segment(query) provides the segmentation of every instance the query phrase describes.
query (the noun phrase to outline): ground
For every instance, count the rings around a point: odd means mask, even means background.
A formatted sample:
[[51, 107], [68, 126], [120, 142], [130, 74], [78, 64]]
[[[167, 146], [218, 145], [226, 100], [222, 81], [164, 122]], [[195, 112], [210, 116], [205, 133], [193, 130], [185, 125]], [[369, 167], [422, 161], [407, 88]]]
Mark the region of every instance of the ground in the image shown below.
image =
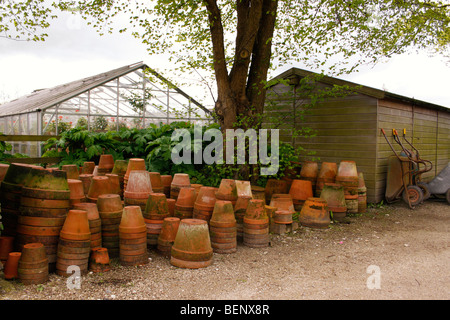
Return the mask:
[[403, 202], [382, 206], [370, 207], [365, 214], [348, 217], [346, 223], [332, 223], [329, 228], [324, 230], [301, 227], [295, 232], [281, 235], [271, 235], [271, 245], [265, 248], [250, 248], [238, 243], [237, 252], [232, 254], [214, 254], [212, 266], [200, 269], [183, 269], [172, 266], [168, 259], [151, 250], [149, 264], [141, 267], [121, 267], [116, 260], [112, 262], [113, 270], [102, 274], [92, 273], [82, 277], [80, 289], [68, 289], [66, 279], [51, 273], [49, 281], [41, 285], [24, 286], [18, 280], [6, 281], [0, 272], [0, 300], [28, 300], [32, 299], [51, 300], [105, 300], [148, 300], [221, 300], [314, 300], [318, 299], [343, 300], [353, 299], [360, 300], [448, 300], [450, 296], [450, 231], [450, 205], [442, 201], [429, 199], [412, 211]]

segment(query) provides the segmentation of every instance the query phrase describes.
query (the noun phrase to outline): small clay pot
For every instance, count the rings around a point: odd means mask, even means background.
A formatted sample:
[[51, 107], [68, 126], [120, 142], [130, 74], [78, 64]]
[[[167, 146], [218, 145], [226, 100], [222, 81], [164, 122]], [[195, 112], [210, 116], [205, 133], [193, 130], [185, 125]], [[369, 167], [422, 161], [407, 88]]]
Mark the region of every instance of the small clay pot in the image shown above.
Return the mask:
[[236, 227], [236, 220], [233, 207], [231, 201], [223, 200], [216, 200], [214, 208], [211, 218], [209, 222], [210, 226], [225, 228], [232, 227]]
[[109, 181], [109, 178], [105, 176], [94, 176], [92, 179], [87, 196], [86, 196], [89, 201], [94, 203], [98, 201], [99, 196], [105, 194], [109, 194], [111, 193], [111, 189]]
[[345, 187], [358, 187], [358, 181], [359, 181], [357, 169], [356, 162], [351, 160], [342, 160], [339, 165], [336, 177], [335, 182], [344, 186]]
[[161, 180], [161, 183], [163, 187], [163, 191], [167, 198], [169, 199], [170, 197], [170, 192], [172, 180], [172, 176], [170, 175], [162, 175], [160, 176]]
[[195, 200], [196, 200], [196, 193], [195, 188], [191, 187], [184, 187], [180, 189], [175, 206], [174, 216], [181, 218], [179, 219], [188, 218], [192, 218]]
[[109, 259], [108, 249], [106, 248], [100, 247], [102, 248], [95, 248], [91, 250], [91, 252], [89, 260], [89, 270], [90, 270], [95, 273], [102, 272], [106, 272], [111, 270], [110, 263], [110, 257]]
[[122, 202], [120, 196], [116, 194], [101, 194], [103, 195], [99, 195], [97, 202], [97, 207], [100, 214], [101, 216], [101, 213], [118, 212], [122, 212], [123, 208]]
[[194, 203], [193, 212], [193, 218], [208, 221], [210, 220], [214, 207], [216, 200], [217, 200], [215, 194], [217, 189], [213, 187], [201, 187]]
[[63, 226], [60, 233], [60, 237], [69, 240], [90, 240], [91, 234], [89, 226], [89, 222], [87, 216], [87, 211], [83, 210], [69, 210]]
[[283, 210], [288, 211], [295, 212], [295, 208], [294, 203], [292, 199], [292, 197], [289, 193], [287, 194], [273, 194], [270, 203], [271, 208], [272, 207], [276, 207], [278, 211], [279, 210]]
[[119, 159], [114, 162], [114, 166], [111, 172], [112, 174], [116, 174], [119, 176], [120, 176], [124, 177], [127, 171], [128, 166], [128, 162], [127, 160], [123, 160]]
[[127, 169], [124, 176], [124, 190], [126, 190], [127, 185], [131, 171], [136, 170], [141, 170], [145, 171], [146, 169], [146, 167], [145, 160], [141, 158], [130, 158], [128, 162]]
[[311, 183], [314, 190], [315, 188], [316, 182], [319, 171], [319, 167], [317, 162], [313, 161], [306, 161], [302, 162], [302, 165], [300, 173], [300, 179], [302, 180], [306, 180], [311, 181]]
[[72, 206], [76, 203], [84, 202], [86, 201], [86, 197], [84, 192], [83, 183], [81, 180], [71, 179], [67, 179], [68, 184], [70, 191], [70, 203]]
[[116, 174], [108, 173], [104, 175], [109, 178], [111, 193], [113, 193], [121, 195], [122, 190], [121, 189], [120, 180], [118, 175]]
[[180, 219], [176, 217], [168, 217], [163, 220], [162, 228], [158, 236], [157, 244], [157, 248], [160, 253], [167, 257], [170, 257], [170, 252], [176, 236], [180, 222]]
[[236, 184], [235, 180], [229, 179], [222, 179], [218, 189], [216, 193], [216, 198], [221, 200], [225, 200], [232, 201], [234, 206], [234, 204], [238, 197], [237, 193]]
[[114, 165], [114, 159], [112, 155], [110, 154], [102, 154], [104, 155], [100, 155], [98, 166], [98, 174], [100, 175], [104, 175], [112, 172]]
[[237, 197], [253, 197], [251, 187], [250, 181], [235, 180], [236, 189]]
[[146, 232], [147, 228], [141, 210], [140, 206], [125, 206], [123, 210], [121, 221], [119, 227], [119, 233], [125, 233], [131, 234]]
[[273, 216], [273, 222], [277, 224], [291, 224], [293, 221], [292, 216], [293, 212], [292, 211], [280, 210], [276, 210]]
[[3, 269], [4, 274], [4, 278], [7, 280], [17, 279], [19, 277], [18, 270], [18, 266], [21, 255], [21, 252], [10, 252], [6, 261], [4, 265], [4, 271]]
[[79, 179], [79, 169], [77, 165], [73, 164], [74, 165], [63, 165], [61, 168], [61, 170], [65, 171], [67, 175], [67, 179]]
[[175, 199], [177, 199], [180, 189], [184, 187], [190, 187], [191, 185], [189, 175], [184, 173], [176, 173], [173, 177], [171, 184], [170, 193], [170, 198]]
[[149, 172], [150, 182], [151, 180], [151, 185], [153, 192], [158, 193], [162, 193], [164, 192], [164, 188], [162, 184], [160, 172]]
[[93, 172], [95, 168], [95, 163], [91, 161], [87, 161], [85, 162], [84, 162], [82, 167], [81, 168], [81, 173], [79, 174], [93, 174]]

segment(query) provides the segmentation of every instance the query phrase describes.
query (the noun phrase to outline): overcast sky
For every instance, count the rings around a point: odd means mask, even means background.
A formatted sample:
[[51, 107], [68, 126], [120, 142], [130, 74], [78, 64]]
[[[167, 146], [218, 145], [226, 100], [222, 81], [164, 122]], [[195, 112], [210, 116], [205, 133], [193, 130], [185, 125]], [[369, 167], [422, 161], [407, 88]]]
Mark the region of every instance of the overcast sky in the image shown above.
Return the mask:
[[[81, 19], [75, 16], [68, 16], [52, 22], [52, 26], [48, 31], [49, 36], [47, 40], [39, 43], [20, 41], [14, 41], [0, 38], [0, 102], [4, 102], [29, 93], [34, 90], [54, 86], [93, 75], [138, 62], [142, 61], [158, 71], [171, 69], [166, 57], [156, 57], [148, 55], [144, 46], [136, 39], [128, 35], [121, 34], [100, 36], [90, 27], [85, 26]], [[450, 91], [449, 87], [450, 71], [450, 65], [445, 63], [444, 59], [439, 57], [431, 58], [424, 54], [412, 54], [394, 57], [387, 63], [379, 64], [372, 68], [363, 68], [357, 73], [339, 77], [355, 83], [389, 91], [398, 94], [448, 107], [450, 108]], [[163, 75], [170, 80], [174, 80], [169, 71], [164, 71]], [[288, 67], [276, 71], [273, 76], [285, 71]], [[201, 101], [210, 108], [212, 101]], [[185, 79], [193, 79], [192, 75], [186, 74]], [[199, 95], [192, 94], [196, 99]]]

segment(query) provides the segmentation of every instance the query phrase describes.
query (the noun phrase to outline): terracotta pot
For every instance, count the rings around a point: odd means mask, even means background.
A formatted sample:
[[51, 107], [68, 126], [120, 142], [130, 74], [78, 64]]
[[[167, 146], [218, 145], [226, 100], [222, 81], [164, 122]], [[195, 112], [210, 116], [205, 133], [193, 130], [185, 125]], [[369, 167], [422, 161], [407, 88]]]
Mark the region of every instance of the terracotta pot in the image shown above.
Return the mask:
[[306, 161], [302, 162], [302, 165], [300, 173], [300, 179], [302, 180], [306, 180], [311, 181], [312, 186], [314, 191], [315, 187], [317, 178], [319, 170], [319, 167], [317, 162], [313, 161]]
[[33, 167], [33, 166], [26, 164], [15, 163], [11, 163], [9, 166], [3, 179], [2, 184], [5, 183], [12, 185], [22, 186], [27, 177], [27, 176], [29, 172]]
[[3, 269], [4, 274], [4, 278], [7, 280], [16, 279], [19, 277], [18, 270], [18, 266], [21, 255], [21, 252], [9, 252], [8, 256], [4, 265], [4, 271]]
[[5, 176], [7, 171], [8, 171], [9, 166], [8, 164], [4, 164], [0, 163], [0, 183], [2, 182]]
[[85, 202], [86, 201], [86, 197], [84, 191], [83, 184], [81, 180], [71, 179], [67, 179], [70, 191], [70, 202], [71, 206], [72, 206], [77, 203]]
[[244, 218], [262, 220], [268, 219], [267, 214], [265, 210], [265, 204], [264, 200], [258, 199], [253, 199], [249, 201]]
[[335, 182], [344, 186], [344, 188], [357, 188], [358, 186], [358, 181], [359, 181], [356, 163], [355, 161], [347, 160], [342, 160], [339, 165], [336, 177]]
[[115, 174], [108, 173], [104, 175], [107, 177], [108, 177], [110, 183], [111, 193], [121, 195], [122, 191], [121, 187], [120, 182], [119, 176]]
[[160, 172], [149, 172], [150, 182], [151, 180], [151, 185], [153, 192], [158, 193], [164, 193], [164, 188], [162, 184]]
[[229, 179], [222, 179], [218, 189], [216, 193], [216, 198], [219, 200], [225, 200], [232, 201], [234, 205], [238, 197], [237, 192], [236, 184], [235, 180]]
[[111, 270], [110, 263], [110, 257], [109, 259], [108, 249], [106, 248], [100, 247], [102, 248], [95, 248], [91, 250], [91, 252], [89, 260], [89, 270], [90, 270], [95, 273], [102, 272], [106, 272]]
[[278, 211], [278, 209], [277, 207], [273, 207], [269, 205], [266, 205], [265, 208], [267, 215], [269, 219], [269, 222], [270, 224], [273, 223], [274, 216], [276, 211]]
[[321, 193], [320, 198], [324, 199], [327, 203], [327, 207], [329, 211], [333, 213], [333, 219], [338, 220], [342, 219], [346, 216], [347, 208], [346, 204], [344, 191], [344, 187], [338, 184], [332, 183], [325, 183]]
[[98, 210], [97, 205], [93, 203], [79, 203], [74, 205], [73, 209], [78, 210], [86, 210], [87, 214], [88, 221], [91, 234], [91, 249], [102, 247], [101, 228], [101, 219]]
[[95, 168], [95, 163], [91, 161], [88, 161], [84, 162], [82, 167], [81, 168], [81, 174], [93, 174], [93, 172]]
[[109, 178], [105, 176], [94, 176], [92, 179], [87, 196], [88, 201], [95, 203], [96, 203], [100, 195], [107, 194], [111, 194], [111, 189], [109, 181]]
[[61, 170], [65, 171], [67, 175], [67, 179], [79, 179], [79, 170], [78, 166], [73, 164], [74, 165], [63, 165], [61, 168]]
[[277, 208], [277, 210], [281, 210], [295, 212], [295, 208], [294, 203], [292, 199], [292, 197], [289, 193], [287, 194], [273, 194], [271, 199], [270, 206], [273, 207]]
[[116, 174], [119, 176], [120, 176], [124, 177], [127, 171], [128, 167], [128, 162], [127, 160], [123, 160], [119, 159], [114, 162], [114, 166], [111, 172], [112, 174]]
[[152, 188], [150, 178], [148, 172], [144, 170], [132, 170], [129, 175], [127, 186], [124, 192], [124, 198], [137, 199], [143, 199], [147, 200], [149, 196], [152, 192]]
[[24, 245], [18, 264], [18, 275], [21, 282], [26, 285], [35, 284], [39, 284], [43, 283], [47, 281], [49, 272], [48, 269], [48, 260], [45, 248], [42, 243], [31, 243]]
[[169, 216], [174, 216], [176, 200], [174, 199], [169, 198], [167, 199], [166, 199], [169, 211]]
[[273, 222], [277, 224], [291, 224], [293, 221], [292, 216], [293, 212], [292, 211], [280, 210], [276, 210], [273, 217]]
[[158, 236], [157, 245], [157, 250], [165, 256], [170, 258], [170, 252], [176, 236], [180, 222], [180, 219], [176, 217], [168, 217], [163, 220], [162, 228]]
[[211, 218], [209, 222], [210, 226], [219, 227], [219, 228], [236, 227], [236, 220], [233, 207], [231, 201], [223, 200], [216, 200], [215, 205]]
[[330, 214], [327, 208], [327, 204], [326, 200], [319, 198], [311, 197], [306, 200], [299, 215], [299, 221], [302, 226], [313, 228], [327, 228], [331, 222], [330, 218]]
[[184, 187], [180, 189], [175, 206], [174, 216], [178, 217], [181, 219], [188, 218], [192, 218], [193, 214], [194, 205], [196, 198], [196, 193], [195, 188], [191, 187]]
[[184, 219], [180, 222], [174, 243], [171, 249], [171, 256], [170, 263], [176, 267], [185, 268], [199, 268], [206, 267], [212, 264], [213, 256], [213, 251], [211, 244], [207, 222], [199, 219]]
[[109, 213], [114, 212], [114, 213], [118, 212], [122, 213], [123, 207], [121, 199], [119, 195], [115, 194], [101, 194], [103, 195], [99, 195], [97, 202], [97, 207], [101, 218], [103, 219], [102, 214], [103, 213]]
[[119, 227], [119, 232], [124, 233], [134, 233], [132, 234], [146, 232], [147, 230], [143, 215], [139, 206], [125, 206], [123, 210], [121, 221]]
[[13, 251], [14, 249], [14, 240], [15, 238], [11, 236], [0, 236], [0, 261], [5, 262], [8, 258], [9, 253]]
[[83, 191], [86, 197], [88, 194], [91, 182], [92, 182], [93, 174], [80, 174], [79, 176], [79, 180], [81, 180], [83, 185]]
[[177, 199], [180, 189], [184, 187], [190, 187], [191, 185], [189, 175], [184, 173], [176, 173], [173, 177], [171, 184], [170, 193], [170, 198], [175, 199]]
[[266, 204], [265, 193], [265, 188], [260, 186], [252, 185], [251, 187], [253, 199], [262, 199]]
[[157, 247], [157, 243], [159, 235], [162, 229], [163, 221], [165, 220], [161, 219], [148, 219], [144, 218], [147, 228], [147, 243], [148, 247]]
[[262, 247], [266, 247], [270, 244], [269, 229], [269, 218], [267, 217], [264, 219], [255, 219], [244, 217], [243, 239], [243, 243], [245, 246], [258, 248]]
[[124, 190], [126, 190], [127, 185], [131, 171], [137, 170], [144, 171], [146, 170], [146, 167], [145, 160], [140, 158], [132, 158], [128, 160], [128, 162], [127, 169], [124, 176]]
[[46, 170], [34, 168], [31, 168], [23, 184], [22, 195], [30, 197], [53, 199], [69, 199], [70, 190], [68, 183], [67, 172], [60, 170]]
[[169, 199], [170, 197], [170, 192], [172, 180], [172, 176], [170, 175], [161, 175], [161, 182], [163, 187], [163, 191], [167, 198]]
[[289, 193], [291, 195], [294, 205], [294, 207], [296, 211], [300, 211], [304, 202], [310, 197], [313, 197], [313, 189], [311, 181], [307, 180], [299, 180], [295, 179], [292, 183]]
[[[68, 276], [72, 274], [70, 271], [69, 267], [74, 265], [78, 266], [82, 275], [86, 274], [88, 271], [89, 257], [91, 250], [91, 243], [90, 236], [82, 240], [72, 239], [67, 239], [61, 235], [58, 245], [57, 253], [56, 270], [56, 274], [63, 276]], [[86, 211], [82, 210], [77, 210], [84, 213], [84, 217], [87, 223], [87, 216]]]
[[87, 216], [87, 211], [81, 210], [69, 210], [63, 226], [60, 233], [60, 237], [69, 240], [90, 240], [91, 235], [89, 226], [89, 222]]
[[236, 223], [236, 230], [237, 236], [236, 236], [238, 241], [242, 241], [243, 239], [243, 219], [248, 206], [249, 201], [253, 198], [250, 197], [238, 197], [238, 198], [234, 207]]
[[358, 194], [347, 194], [346, 196], [345, 194], [345, 198], [347, 209], [347, 214], [354, 214], [358, 213], [358, 205], [359, 207], [358, 200]]
[[235, 180], [236, 189], [237, 197], [253, 197], [252, 192], [250, 181]]
[[194, 203], [193, 212], [193, 218], [208, 221], [210, 220], [214, 207], [216, 200], [217, 200], [215, 194], [217, 189], [213, 187], [201, 187]]
[[364, 175], [361, 171], [358, 175], [358, 186], [357, 190], [358, 198], [358, 213], [365, 213], [367, 209], [367, 190], [364, 179]]
[[209, 222], [210, 226], [210, 233], [211, 245], [215, 253], [234, 253], [237, 249], [237, 226], [232, 203], [226, 200], [217, 200], [215, 204], [214, 210]]
[[317, 177], [315, 192], [317, 197], [319, 197], [325, 183], [334, 183], [336, 178], [337, 170], [337, 163], [329, 162], [322, 162], [320, 170]]
[[102, 154], [104, 155], [100, 155], [98, 166], [98, 175], [104, 175], [108, 173], [111, 173], [114, 167], [114, 159], [112, 155], [108, 154]]
[[157, 220], [162, 220], [170, 215], [168, 203], [166, 196], [162, 193], [151, 193], [147, 199], [145, 211], [143, 213], [144, 218], [148, 219]]
[[268, 179], [266, 185], [265, 190], [265, 194], [266, 204], [269, 204], [271, 200], [272, 195], [275, 194], [285, 194], [289, 193], [289, 189], [287, 181], [283, 180], [273, 179]]
[[142, 265], [148, 263], [147, 240], [147, 227], [139, 206], [125, 206], [119, 229], [120, 245], [120, 254], [119, 256], [121, 264], [126, 266], [135, 265]]

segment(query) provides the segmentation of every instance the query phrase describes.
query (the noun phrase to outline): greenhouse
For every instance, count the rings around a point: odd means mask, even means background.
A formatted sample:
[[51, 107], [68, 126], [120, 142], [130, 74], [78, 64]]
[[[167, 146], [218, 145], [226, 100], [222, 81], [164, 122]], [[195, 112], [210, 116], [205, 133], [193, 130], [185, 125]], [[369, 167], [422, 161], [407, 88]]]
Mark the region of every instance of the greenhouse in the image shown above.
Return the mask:
[[[192, 121], [202, 123], [207, 123], [211, 121], [211, 111], [198, 102], [161, 75], [142, 62], [140, 62], [86, 78], [49, 88], [37, 90], [28, 95], [0, 105], [0, 133], [7, 135], [57, 135], [67, 129], [83, 125], [92, 131], [118, 130], [123, 127], [134, 128], [145, 128], [151, 123], [169, 123], [175, 121]], [[31, 156], [42, 156], [38, 141], [11, 141], [13, 152], [22, 153]]]

